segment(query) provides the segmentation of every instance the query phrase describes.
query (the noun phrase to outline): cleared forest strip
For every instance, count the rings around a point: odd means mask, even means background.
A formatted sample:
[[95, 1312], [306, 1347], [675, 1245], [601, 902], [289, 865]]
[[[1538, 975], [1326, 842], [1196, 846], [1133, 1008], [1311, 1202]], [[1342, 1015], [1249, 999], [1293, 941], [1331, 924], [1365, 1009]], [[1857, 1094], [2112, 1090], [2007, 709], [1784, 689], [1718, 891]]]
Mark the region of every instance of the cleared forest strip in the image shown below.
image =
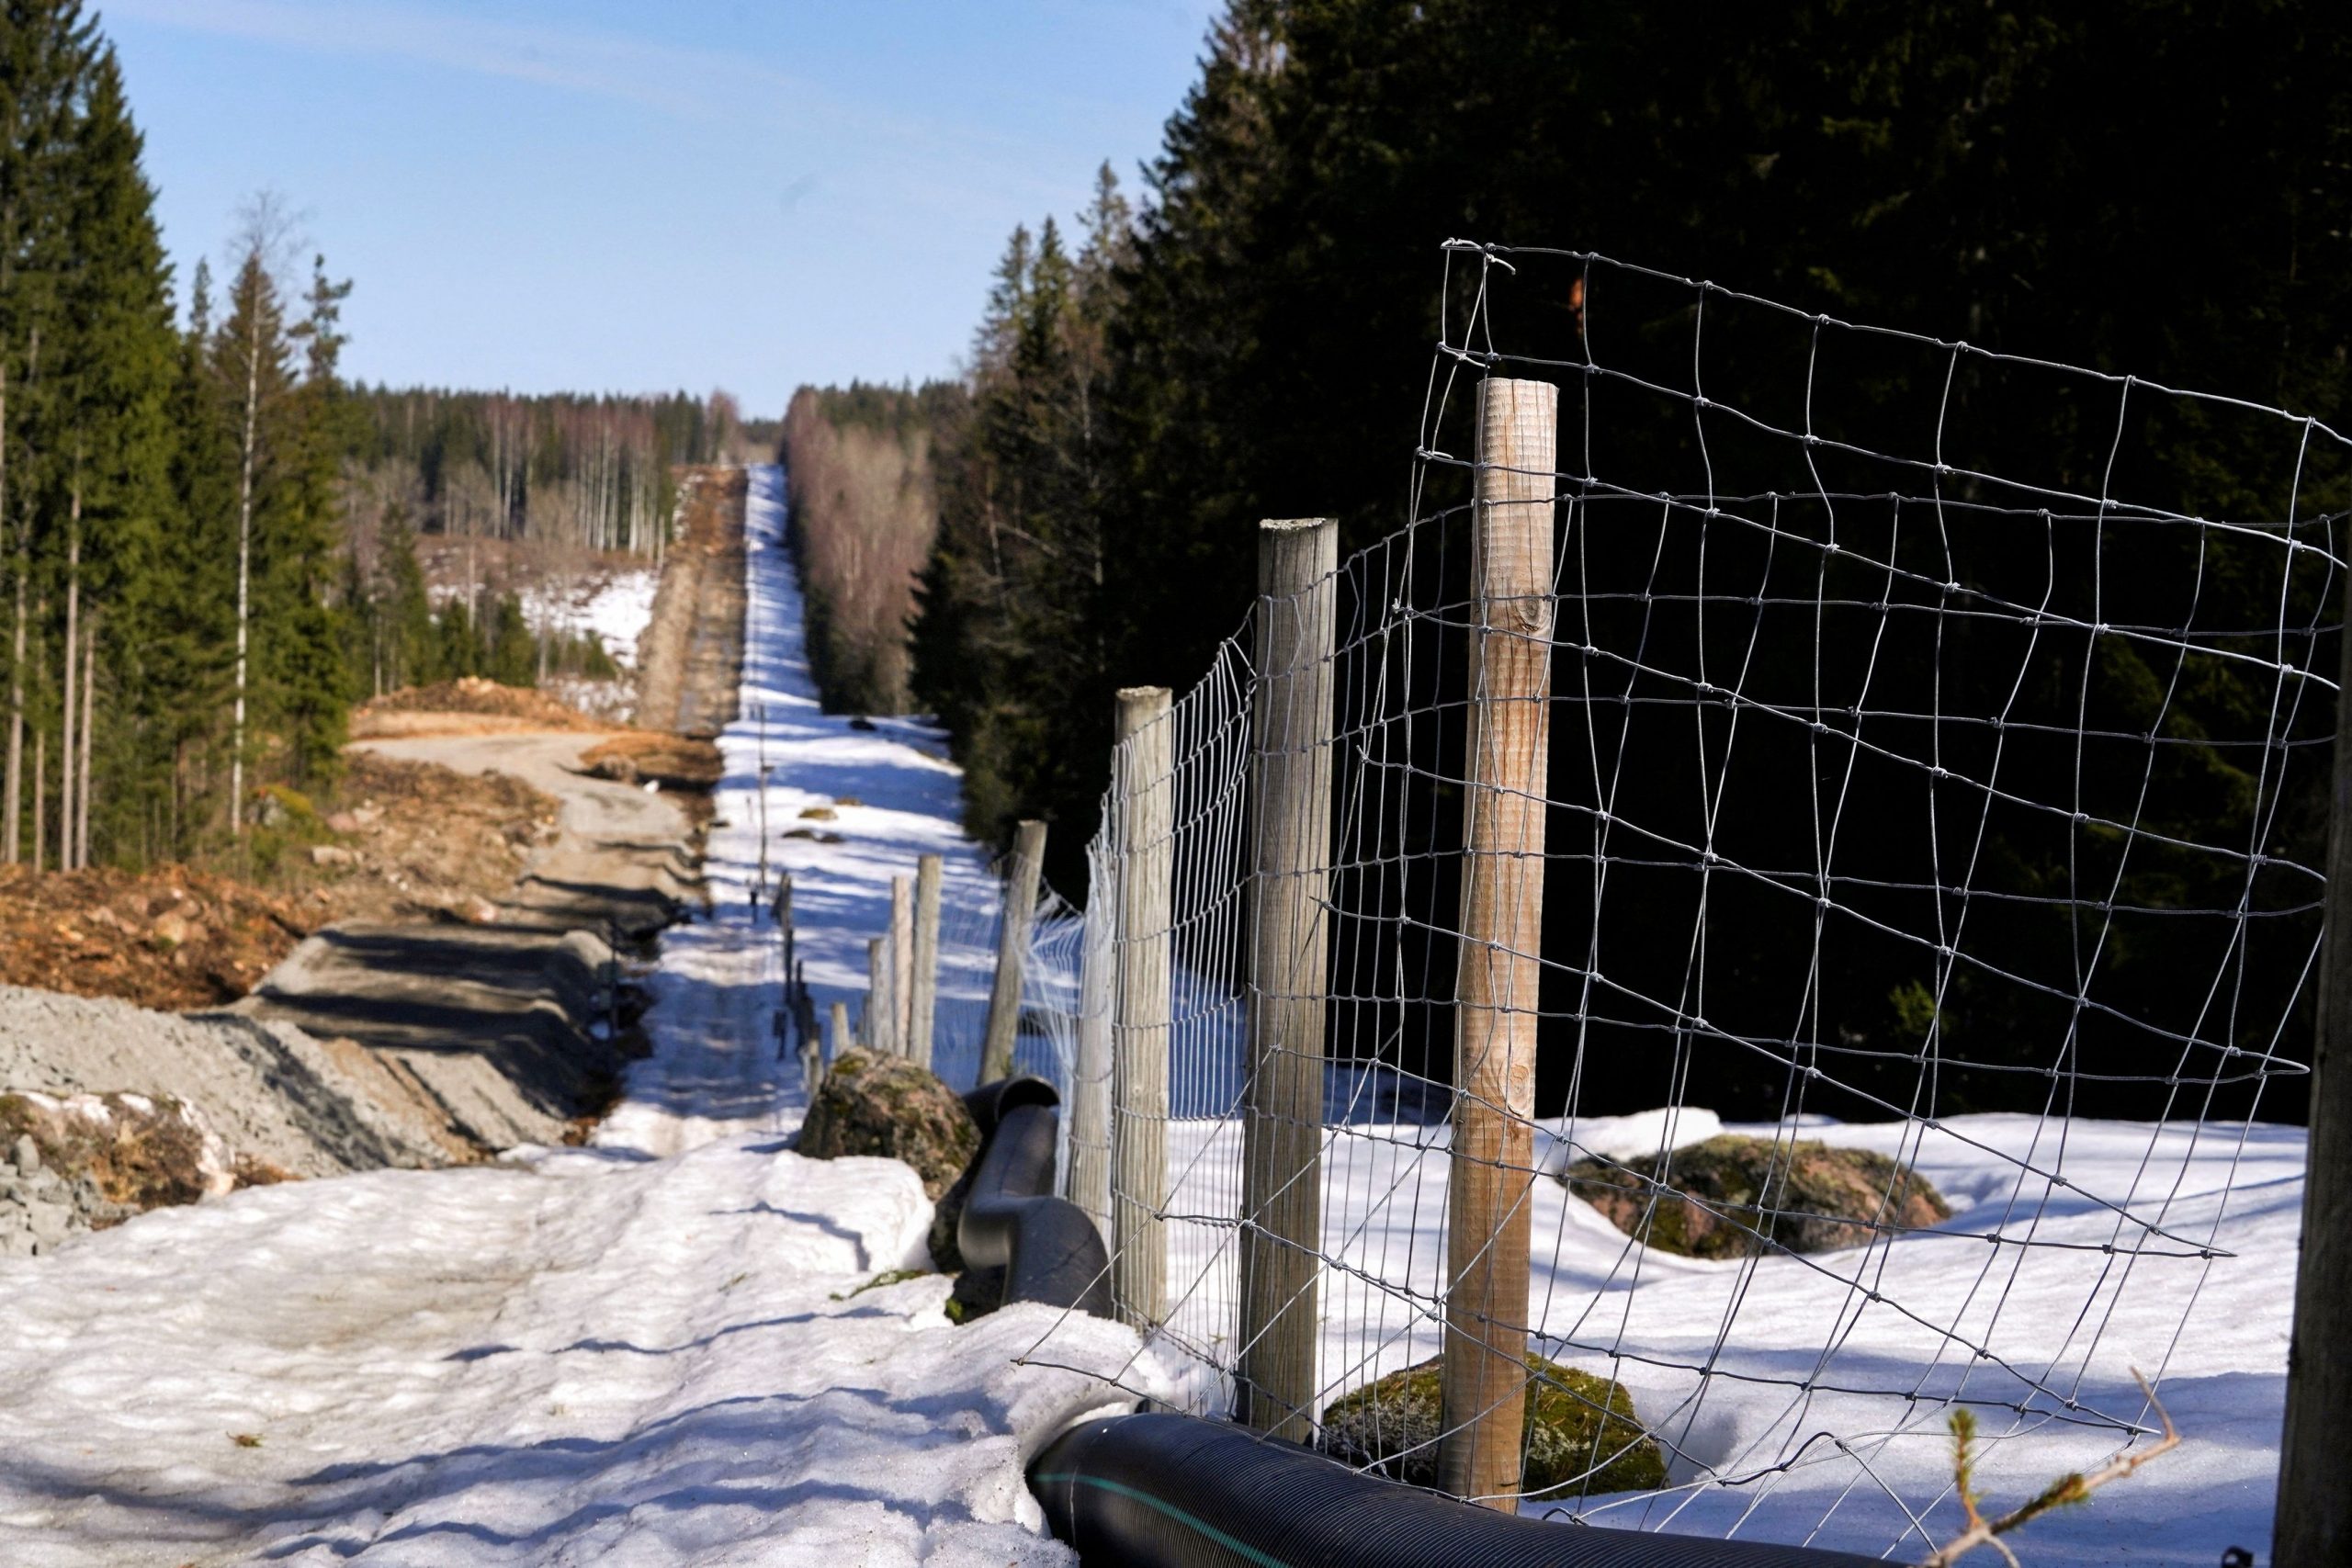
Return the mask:
[[639, 727], [710, 739], [735, 716], [735, 688], [741, 670], [744, 563], [743, 518], [748, 479], [741, 468], [695, 467], [679, 469], [680, 518], [678, 536], [666, 556], [650, 624], [639, 642], [636, 722]]

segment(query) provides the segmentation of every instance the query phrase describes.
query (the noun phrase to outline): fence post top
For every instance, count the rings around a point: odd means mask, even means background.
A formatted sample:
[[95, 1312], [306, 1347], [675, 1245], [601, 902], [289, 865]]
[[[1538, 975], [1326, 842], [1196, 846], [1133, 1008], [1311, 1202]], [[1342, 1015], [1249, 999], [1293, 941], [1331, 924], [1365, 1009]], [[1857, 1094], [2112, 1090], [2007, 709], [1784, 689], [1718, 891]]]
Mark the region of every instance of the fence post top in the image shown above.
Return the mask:
[[1489, 375], [1481, 381], [1482, 392], [1487, 399], [1529, 397], [1555, 402], [1558, 391], [1557, 383], [1532, 378], [1512, 378]]
[[1306, 532], [1336, 526], [1336, 518], [1325, 516], [1287, 519], [1261, 519], [1258, 525], [1261, 534], [1276, 535]]

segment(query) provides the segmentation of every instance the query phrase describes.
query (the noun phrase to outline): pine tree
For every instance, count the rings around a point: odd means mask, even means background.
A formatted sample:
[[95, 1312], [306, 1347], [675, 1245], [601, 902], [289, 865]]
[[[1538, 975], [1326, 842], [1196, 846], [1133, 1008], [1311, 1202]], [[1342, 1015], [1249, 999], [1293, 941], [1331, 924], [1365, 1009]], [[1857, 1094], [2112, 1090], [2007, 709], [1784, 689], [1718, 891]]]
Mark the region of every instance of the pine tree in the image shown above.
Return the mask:
[[160, 545], [172, 507], [170, 467], [175, 443], [167, 409], [176, 368], [166, 265], [153, 212], [153, 194], [140, 169], [141, 138], [130, 120], [115, 55], [109, 47], [97, 54], [72, 154], [74, 264], [65, 288], [65, 318], [72, 329], [61, 347], [61, 434], [72, 446], [61, 658], [65, 671], [62, 866], [90, 863], [95, 816], [100, 842], [120, 841], [141, 818], [142, 792], [134, 786], [97, 812], [96, 726], [83, 724], [103, 680], [122, 714], [110, 713], [105, 757], [111, 775], [123, 781], [152, 775], [157, 759], [142, 732], [153, 715], [155, 682], [170, 680], [151, 662], [163, 626], [162, 601], [187, 591], [165, 579]]

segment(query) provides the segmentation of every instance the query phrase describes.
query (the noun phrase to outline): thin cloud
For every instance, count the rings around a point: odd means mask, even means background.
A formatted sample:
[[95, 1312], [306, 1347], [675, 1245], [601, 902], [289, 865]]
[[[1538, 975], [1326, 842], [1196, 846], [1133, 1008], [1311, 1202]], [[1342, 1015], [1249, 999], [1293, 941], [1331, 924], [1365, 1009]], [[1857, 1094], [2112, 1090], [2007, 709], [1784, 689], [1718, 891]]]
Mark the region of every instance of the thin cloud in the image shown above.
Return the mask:
[[626, 101], [681, 118], [706, 120], [722, 118], [726, 103], [742, 92], [804, 95], [804, 83], [716, 51], [687, 50], [588, 29], [541, 28], [483, 20], [421, 7], [379, 5], [321, 6], [298, 0], [110, 0], [105, 13], [153, 25], [328, 54], [394, 59]]

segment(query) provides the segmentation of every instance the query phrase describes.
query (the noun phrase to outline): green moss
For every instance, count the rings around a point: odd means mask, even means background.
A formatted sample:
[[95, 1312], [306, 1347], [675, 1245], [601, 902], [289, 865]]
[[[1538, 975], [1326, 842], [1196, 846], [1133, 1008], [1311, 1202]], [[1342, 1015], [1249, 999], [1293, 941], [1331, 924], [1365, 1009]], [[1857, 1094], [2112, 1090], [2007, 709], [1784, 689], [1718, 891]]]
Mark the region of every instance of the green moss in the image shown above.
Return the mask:
[[[1657, 1489], [1667, 1483], [1662, 1450], [1640, 1426], [1629, 1393], [1613, 1381], [1530, 1354], [1521, 1494], [1578, 1495]], [[1332, 1403], [1323, 1413], [1324, 1448], [1335, 1457], [1424, 1487], [1436, 1485], [1438, 1438], [1443, 1428], [1441, 1386], [1442, 1357], [1392, 1373]]]

